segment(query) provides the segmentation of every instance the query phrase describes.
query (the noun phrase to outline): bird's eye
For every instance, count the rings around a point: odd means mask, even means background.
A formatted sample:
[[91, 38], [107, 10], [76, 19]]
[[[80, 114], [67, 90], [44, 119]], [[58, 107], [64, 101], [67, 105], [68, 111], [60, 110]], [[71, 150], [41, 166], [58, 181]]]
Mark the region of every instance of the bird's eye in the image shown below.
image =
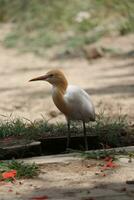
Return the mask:
[[50, 74], [49, 77], [53, 77], [53, 74]]

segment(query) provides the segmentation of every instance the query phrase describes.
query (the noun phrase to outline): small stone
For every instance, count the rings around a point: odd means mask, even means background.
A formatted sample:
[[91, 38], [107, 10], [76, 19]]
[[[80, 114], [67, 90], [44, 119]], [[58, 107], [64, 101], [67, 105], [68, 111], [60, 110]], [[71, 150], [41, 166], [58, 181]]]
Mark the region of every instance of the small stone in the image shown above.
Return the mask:
[[121, 188], [121, 192], [123, 192], [127, 191], [126, 187], [122, 187], [124, 188]]
[[102, 50], [98, 47], [93, 47], [87, 46], [85, 47], [84, 47], [83, 51], [84, 51], [86, 58], [90, 60], [91, 59], [95, 59], [99, 58], [103, 56]]
[[101, 173], [97, 172], [96, 171], [95, 175], [99, 175]]
[[16, 195], [20, 195], [20, 193], [18, 192], [16, 192]]

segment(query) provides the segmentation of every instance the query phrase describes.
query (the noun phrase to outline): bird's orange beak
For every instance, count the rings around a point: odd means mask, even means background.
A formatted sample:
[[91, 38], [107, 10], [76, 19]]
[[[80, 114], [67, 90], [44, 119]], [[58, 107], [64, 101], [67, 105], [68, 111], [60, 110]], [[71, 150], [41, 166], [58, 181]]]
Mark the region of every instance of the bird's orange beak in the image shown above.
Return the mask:
[[44, 76], [40, 76], [29, 80], [29, 82], [33, 81], [37, 81], [46, 80], [48, 77], [48, 75], [42, 75]]

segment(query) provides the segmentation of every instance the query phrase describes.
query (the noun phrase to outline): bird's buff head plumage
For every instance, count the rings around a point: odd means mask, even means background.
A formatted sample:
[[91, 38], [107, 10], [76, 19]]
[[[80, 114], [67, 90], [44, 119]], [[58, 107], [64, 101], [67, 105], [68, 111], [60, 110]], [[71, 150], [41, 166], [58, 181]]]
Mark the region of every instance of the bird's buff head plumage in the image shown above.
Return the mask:
[[64, 74], [59, 70], [50, 70], [50, 71], [45, 74], [45, 75], [34, 78], [28, 81], [46, 81], [53, 85], [54, 86], [58, 87], [62, 87], [66, 88], [67, 86], [67, 80]]

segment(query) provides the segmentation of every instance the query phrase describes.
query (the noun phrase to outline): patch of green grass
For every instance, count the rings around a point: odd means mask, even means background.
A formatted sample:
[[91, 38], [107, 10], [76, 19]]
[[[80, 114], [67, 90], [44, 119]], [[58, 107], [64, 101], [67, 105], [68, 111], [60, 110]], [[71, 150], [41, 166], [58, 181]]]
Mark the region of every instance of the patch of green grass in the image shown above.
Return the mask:
[[108, 146], [116, 147], [124, 145], [123, 144], [121, 139], [123, 134], [127, 135], [127, 134], [129, 130], [129, 124], [126, 115], [119, 114], [119, 115], [115, 117], [106, 116], [103, 112], [99, 114], [96, 119], [96, 123], [92, 126], [92, 130], [99, 138], [100, 144], [102, 144], [102, 148]]
[[16, 170], [17, 172], [17, 173], [16, 177], [20, 179], [21, 178], [33, 178], [37, 176], [38, 176], [39, 172], [39, 168], [35, 163], [31, 164], [28, 164], [20, 161], [14, 160], [10, 160], [12, 161], [4, 161], [0, 162], [0, 174], [4, 172], [6, 172], [12, 170]]
[[11, 136], [18, 136], [22, 135], [26, 133], [26, 124], [22, 121], [24, 120], [16, 119], [12, 120], [8, 119], [10, 120], [1, 121], [0, 124], [0, 138], [3, 138]]
[[[121, 0], [123, 1], [113, 0], [109, 1], [105, 0], [83, 0], [85, 1], [77, 0], [72, 1], [70, 0], [50, 0], [33, 0], [29, 1], [25, 0], [0, 0], [0, 22], [13, 22], [13, 29], [11, 33], [5, 38], [4, 44], [8, 47], [17, 47], [22, 48], [27, 51], [32, 51], [38, 53], [40, 49], [45, 52], [46, 48], [49, 48], [55, 45], [63, 45], [65, 49], [68, 45], [75, 48], [80, 47], [88, 43], [94, 42], [99, 39], [97, 30], [103, 29], [103, 32], [109, 33], [114, 31], [119, 31], [120, 34], [126, 34], [134, 30], [133, 26], [134, 16], [134, 2], [131, 0]], [[91, 33], [89, 38], [87, 33]], [[91, 37], [95, 37], [95, 40], [90, 38]]]
[[134, 156], [134, 152], [129, 152], [124, 149], [123, 149], [119, 151], [118, 149], [118, 151], [114, 149], [108, 150], [110, 149], [106, 149], [102, 150], [98, 150], [86, 152], [82, 152], [81, 155], [83, 158], [88, 159], [101, 159], [110, 158], [114, 160], [117, 159], [117, 155], [124, 155], [129, 157], [130, 161], [131, 161], [131, 160]]
[[16, 47], [16, 46], [15, 43], [16, 45], [16, 40], [20, 39], [19, 38], [18, 34], [14, 32], [12, 33], [11, 33], [5, 38], [4, 43], [5, 47], [10, 48]]
[[89, 34], [85, 35], [83, 34], [76, 36], [72, 37], [68, 40], [66, 48], [69, 49], [77, 49], [78, 51], [78, 47], [80, 49], [82, 49], [84, 45], [86, 45], [91, 44], [95, 42], [105, 34], [103, 31], [101, 31], [99, 32], [94, 35], [87, 35]]
[[82, 152], [81, 155], [83, 158], [88, 159], [103, 159], [107, 157], [109, 157], [113, 159], [115, 159], [115, 157], [118, 153], [116, 151], [112, 150], [113, 151], [102, 150], [98, 150], [96, 151], [86, 152]]
[[66, 125], [64, 124], [50, 124], [46, 121], [44, 119], [42, 120], [31, 122], [33, 121], [22, 119], [17, 119], [7, 118], [3, 121], [0, 121], [0, 138], [4, 138], [12, 136], [21, 136], [25, 138], [25, 137], [29, 139], [38, 139], [42, 137], [47, 135], [49, 138], [49, 136], [53, 136], [64, 135], [66, 131]]
[[[90, 135], [97, 135], [99, 139], [99, 143], [101, 144], [102, 148], [106, 148], [108, 146], [112, 147], [116, 147], [120, 146], [127, 145], [128, 139], [130, 142], [131, 135], [133, 138], [133, 130], [127, 120], [127, 116], [122, 115], [120, 114], [117, 116], [112, 117], [108, 116], [103, 113], [101, 113], [96, 117], [96, 121], [92, 123], [89, 123], [86, 125], [87, 129], [87, 134]], [[43, 119], [39, 121], [34, 121], [18, 119], [12, 119], [10, 118], [0, 122], [0, 138], [4, 138], [12, 136], [18, 136], [32, 140], [38, 140], [45, 137], [51, 137], [66, 136], [67, 134], [67, 125], [62, 123], [56, 124], [50, 124], [46, 121]], [[83, 132], [82, 123], [78, 122], [73, 122], [71, 128], [71, 135], [83, 135]]]

